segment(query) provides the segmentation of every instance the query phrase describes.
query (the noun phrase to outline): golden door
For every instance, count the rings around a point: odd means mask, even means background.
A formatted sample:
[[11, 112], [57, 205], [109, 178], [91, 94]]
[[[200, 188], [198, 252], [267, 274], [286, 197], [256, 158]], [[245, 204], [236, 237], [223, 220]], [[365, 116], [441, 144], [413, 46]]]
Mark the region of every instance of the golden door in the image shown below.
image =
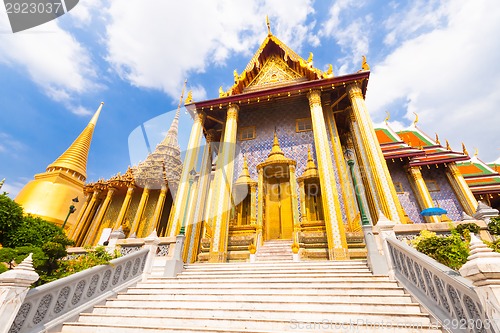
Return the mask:
[[291, 191], [289, 179], [271, 177], [265, 180], [266, 193], [265, 194], [265, 236], [266, 240], [277, 239], [291, 239], [293, 232], [293, 223], [292, 208]]

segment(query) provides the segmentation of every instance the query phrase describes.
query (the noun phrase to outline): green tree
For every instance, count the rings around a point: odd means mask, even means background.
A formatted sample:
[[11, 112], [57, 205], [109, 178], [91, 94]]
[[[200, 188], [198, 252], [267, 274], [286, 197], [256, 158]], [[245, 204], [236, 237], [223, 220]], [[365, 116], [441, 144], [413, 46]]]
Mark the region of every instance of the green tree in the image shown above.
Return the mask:
[[38, 217], [35, 217], [31, 215], [27, 215], [23, 217], [22, 222], [14, 229], [9, 230], [4, 238], [4, 242], [2, 244], [7, 247], [13, 247], [31, 245], [40, 247], [55, 237], [62, 237], [67, 239], [62, 229], [57, 226]]
[[22, 207], [7, 196], [5, 192], [4, 194], [0, 194], [0, 244], [4, 244], [5, 238], [11, 231], [16, 229], [23, 221], [23, 211]]

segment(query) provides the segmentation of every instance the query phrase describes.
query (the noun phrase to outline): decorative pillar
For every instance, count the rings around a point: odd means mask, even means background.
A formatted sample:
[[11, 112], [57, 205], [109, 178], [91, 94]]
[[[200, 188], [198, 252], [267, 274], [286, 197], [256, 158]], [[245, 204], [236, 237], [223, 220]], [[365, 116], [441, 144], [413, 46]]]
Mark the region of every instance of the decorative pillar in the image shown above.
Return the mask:
[[92, 221], [91, 216], [92, 213], [95, 207], [100, 191], [98, 190], [94, 190], [93, 194], [91, 199], [81, 220], [80, 220], [76, 230], [73, 236], [74, 240], [75, 240], [76, 246], [80, 246], [82, 244], [85, 237], [84, 231]]
[[71, 239], [74, 239], [76, 231], [78, 228], [78, 226], [82, 220], [84, 215], [86, 212], [88, 208], [89, 203], [91, 199], [92, 195], [88, 194], [86, 195], [86, 199], [83, 205], [80, 210], [75, 224], [70, 232], [68, 237]]
[[143, 190], [136, 214], [133, 222], [131, 227], [130, 234], [136, 233], [137, 234], [139, 227], [140, 222], [142, 218], [149, 196], [149, 185], [146, 185]]
[[357, 218], [357, 211], [355, 203], [353, 190], [349, 183], [349, 174], [344, 159], [344, 155], [335, 119], [331, 110], [326, 110], [325, 116], [331, 140], [332, 148], [339, 179], [344, 208], [348, 225], [351, 232], [359, 231], [359, 224]]
[[[434, 203], [429, 191], [426, 185], [420, 170], [420, 167], [416, 166], [412, 166], [407, 169], [411, 185], [415, 189], [415, 193], [421, 209], [424, 210], [424, 209], [434, 207]], [[440, 222], [440, 218], [437, 216], [426, 216], [425, 218], [427, 222], [436, 223]]]
[[168, 189], [167, 185], [162, 185], [156, 205], [151, 225], [153, 226], [154, 230], [158, 230], [164, 206], [165, 198], [166, 200], [167, 189]]
[[469, 215], [473, 215], [478, 204], [478, 203], [469, 187], [466, 182], [463, 176], [454, 162], [447, 164], [446, 175], [450, 184], [451, 185], [465, 212]]
[[142, 282], [145, 282], [151, 276], [153, 264], [158, 250], [158, 246], [160, 241], [155, 228], [151, 234], [144, 239], [144, 244], [143, 249], [149, 249], [149, 251], [146, 260], [145, 266], [144, 266]]
[[192, 222], [188, 226], [186, 235], [187, 253], [186, 262], [191, 263], [195, 262], [199, 247], [202, 229], [204, 213], [207, 201], [208, 187], [210, 183], [211, 169], [211, 164], [212, 166], [210, 144], [213, 139], [213, 132], [210, 136], [207, 132], [206, 143], [202, 159], [200, 174], [198, 181], [197, 190]]
[[225, 262], [227, 258], [227, 242], [230, 212], [231, 197], [233, 184], [234, 164], [237, 130], [238, 113], [239, 109], [238, 105], [233, 104], [228, 107], [227, 116], [221, 151], [219, 155], [221, 163], [216, 171], [214, 201], [216, 203], [213, 228], [213, 236], [211, 244], [209, 262]]
[[118, 216], [113, 229], [115, 230], [119, 228], [122, 224], [125, 217], [131, 201], [134, 190], [134, 186], [130, 185], [127, 190], [127, 192]]
[[[298, 252], [299, 240], [298, 235], [300, 231], [299, 210], [298, 206], [297, 189], [297, 182], [295, 173], [296, 169], [294, 165], [289, 165], [290, 178], [290, 188], [292, 199], [293, 234], [293, 241]], [[297, 254], [297, 252], [294, 253]]]
[[343, 260], [348, 259], [347, 243], [338, 196], [328, 140], [321, 101], [321, 92], [318, 90], [311, 90], [308, 94], [313, 130], [315, 147], [316, 147], [319, 176], [322, 195], [322, 199], [328, 243], [329, 260]]
[[250, 186], [250, 216], [250, 224], [252, 225], [256, 225], [257, 220], [256, 217], [256, 199], [257, 183], [252, 183]]
[[300, 223], [304, 223], [308, 222], [307, 212], [306, 207], [306, 200], [305, 187], [304, 180], [302, 179], [300, 179], [298, 185], [299, 183], [300, 197], [300, 205], [301, 219]]
[[258, 249], [263, 243], [262, 230], [263, 232], [263, 207], [265, 195], [264, 194], [264, 182], [263, 167], [258, 170], [258, 206], [257, 221], [255, 245]]
[[364, 147], [366, 160], [363, 164], [365, 168], [369, 167], [369, 172], [372, 176], [375, 187], [374, 199], [380, 203], [380, 208], [384, 214], [397, 224], [404, 220], [404, 214], [401, 207], [384, 157], [376, 136], [371, 120], [367, 111], [361, 89], [357, 83], [348, 85], [347, 89], [348, 95], [351, 102], [353, 114], [358, 126], [361, 142], [357, 142]]
[[167, 234], [170, 236], [175, 236], [179, 233], [183, 216], [181, 216], [185, 209], [184, 210], [186, 204], [189, 184], [188, 178], [191, 170], [196, 167], [201, 138], [203, 134], [203, 123], [205, 119], [205, 114], [197, 113], [194, 120], [183, 164], [183, 169], [176, 197], [174, 198], [174, 202], [172, 207], [173, 213], [171, 213], [169, 221]]
[[31, 284], [35, 282], [39, 279], [39, 275], [34, 271], [32, 258], [32, 254], [31, 254], [22, 261], [19, 265], [8, 271], [0, 274], [0, 324], [1, 322], [0, 333], [7, 333], [12, 331], [10, 329], [16, 317], [30, 288]]
[[106, 212], [111, 202], [116, 189], [112, 187], [109, 187], [106, 197], [103, 203], [102, 203], [98, 214], [91, 226], [91, 229], [87, 233], [87, 237], [83, 243], [90, 245], [94, 245], [98, 230], [99, 231]]

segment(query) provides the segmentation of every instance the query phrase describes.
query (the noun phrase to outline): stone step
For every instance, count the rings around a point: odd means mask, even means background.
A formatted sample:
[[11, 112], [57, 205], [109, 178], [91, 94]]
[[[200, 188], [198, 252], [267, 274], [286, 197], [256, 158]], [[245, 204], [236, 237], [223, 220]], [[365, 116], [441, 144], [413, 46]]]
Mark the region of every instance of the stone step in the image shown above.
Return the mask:
[[326, 267], [341, 267], [353, 265], [367, 265], [367, 261], [363, 259], [357, 260], [331, 261], [320, 261], [322, 260], [314, 261], [286, 262], [282, 262], [278, 261], [274, 263], [207, 263], [198, 263], [186, 265], [186, 267], [196, 269], [203, 269], [209, 267], [229, 267], [236, 270], [242, 268], [263, 266], [268, 267], [279, 267], [283, 266], [288, 267], [319, 267], [317, 266]]
[[328, 278], [353, 278], [355, 279], [368, 278], [372, 277], [376, 279], [378, 278], [382, 279], [386, 277], [375, 276], [370, 272], [359, 272], [354, 276], [348, 273], [329, 273], [327, 272], [315, 275], [310, 273], [266, 273], [246, 273], [244, 274], [236, 272], [227, 273], [225, 274], [202, 274], [204, 273], [196, 274], [187, 274], [183, 273], [178, 276], [179, 278], [184, 280], [203, 279], [245, 279], [249, 278], [254, 279], [267, 279], [269, 282], [277, 279], [288, 279], [309, 278], [314, 280]]
[[386, 276], [362, 275], [353, 275], [347, 280], [345, 276], [313, 276], [309, 274], [300, 275], [282, 274], [263, 275], [250, 277], [238, 275], [230, 276], [230, 274], [218, 276], [211, 275], [203, 276], [181, 276], [177, 279], [168, 277], [152, 277], [144, 283], [153, 283], [175, 282], [180, 283], [184, 282], [189, 283], [247, 283], [257, 284], [282, 283], [331, 283], [344, 282], [342, 283], [363, 282], [371, 283], [376, 282], [388, 282], [395, 283], [396, 281], [390, 281]]
[[[278, 302], [302, 302], [306, 301], [313, 302], [334, 302], [338, 303], [345, 302], [364, 303], [368, 304], [380, 302], [390, 304], [407, 304], [412, 303], [411, 297], [402, 292], [398, 293], [373, 293], [366, 293], [362, 291], [358, 294], [346, 293], [339, 293], [335, 294], [329, 293], [300, 293], [290, 294], [285, 290], [281, 293], [249, 293], [251, 291], [234, 293], [224, 290], [214, 293], [206, 293], [201, 290], [194, 290], [188, 291], [180, 290], [173, 292], [166, 290], [159, 292], [146, 289], [130, 289], [128, 293], [119, 295], [130, 295], [130, 297], [120, 296], [120, 299], [114, 299], [107, 302], [106, 305], [111, 306], [125, 306], [128, 304], [144, 305], [143, 299], [138, 301], [132, 298], [136, 295], [146, 298], [153, 294], [158, 300], [175, 301], [173, 300], [192, 301], [208, 301], [215, 302], [224, 301], [267, 302], [280, 300]], [[161, 303], [153, 302], [147, 306], [162, 306]]]
[[373, 323], [369, 322], [337, 322], [329, 321], [320, 323], [292, 321], [285, 322], [273, 321], [267, 322], [276, 326], [281, 326], [278, 330], [265, 329], [261, 330], [251, 329], [242, 326], [236, 329], [221, 327], [221, 323], [214, 319], [209, 324], [214, 326], [194, 327], [186, 326], [182, 327], [171, 325], [163, 327], [150, 326], [137, 327], [118, 324], [114, 325], [110, 325], [103, 323], [97, 325], [92, 323], [67, 323], [63, 328], [62, 333], [151, 333], [155, 332], [168, 333], [180, 332], [189, 333], [198, 333], [202, 332], [211, 333], [273, 333], [292, 332], [299, 333], [324, 332], [353, 333], [351, 332], [368, 333], [379, 333], [383, 331], [398, 333], [414, 333], [418, 332], [429, 333], [441, 333], [443, 331], [433, 324], [417, 325], [398, 325], [398, 327], [393, 328], [380, 322]]
[[[130, 288], [128, 292], [124, 293], [119, 293], [118, 296], [122, 295], [147, 294], [156, 295], [159, 297], [164, 297], [163, 295], [177, 294], [194, 295], [204, 294], [207, 295], [278, 295], [318, 295], [335, 297], [343, 295], [356, 296], [375, 296], [384, 295], [388, 296], [401, 295], [405, 295], [403, 288], [395, 284], [387, 286], [351, 286], [348, 288], [339, 288], [328, 286], [319, 287], [299, 286], [295, 288], [285, 288], [262, 285], [252, 286], [244, 289], [240, 288], [225, 288], [225, 286], [212, 286], [212, 288], [186, 287], [181, 288], [169, 287], [164, 288], [160, 287], [155, 288], [141, 287]], [[147, 296], [150, 297], [157, 297], [155, 296]]]
[[371, 271], [367, 268], [360, 268], [356, 269], [352, 268], [351, 269], [337, 270], [326, 269], [308, 270], [286, 269], [274, 270], [270, 269], [248, 270], [237, 270], [239, 271], [231, 270], [186, 270], [180, 274], [181, 277], [191, 276], [224, 275], [230, 274], [233, 275], [242, 276], [247, 275], [251, 276], [263, 274], [268, 274], [278, 275], [282, 274], [293, 275], [304, 275], [306, 274], [315, 276], [328, 274], [332, 274], [345, 275], [350, 276], [360, 274], [369, 274], [371, 277], [372, 275]]
[[[299, 311], [308, 312], [333, 312], [356, 313], [363, 312], [378, 313], [397, 312], [398, 314], [405, 313], [420, 313], [420, 307], [418, 303], [407, 303], [369, 302], [369, 303], [346, 301], [337, 301], [333, 299], [329, 302], [322, 302], [310, 300], [297, 301], [299, 300], [285, 302], [281, 301], [253, 301], [243, 298], [239, 300], [218, 300], [214, 302], [211, 300], [170, 300], [162, 302], [150, 302], [156, 305], [144, 304], [138, 307], [137, 301], [127, 304], [126, 300], [120, 299], [118, 304], [113, 304], [119, 300], [112, 300], [107, 302], [105, 306], [95, 306], [93, 313], [108, 314], [132, 313], [135, 315], [160, 315], [172, 310], [184, 311], [195, 310], [208, 310], [206, 311], [221, 310], [274, 311], [278, 309], [295, 312]], [[127, 309], [127, 312], [120, 312], [120, 309]]]

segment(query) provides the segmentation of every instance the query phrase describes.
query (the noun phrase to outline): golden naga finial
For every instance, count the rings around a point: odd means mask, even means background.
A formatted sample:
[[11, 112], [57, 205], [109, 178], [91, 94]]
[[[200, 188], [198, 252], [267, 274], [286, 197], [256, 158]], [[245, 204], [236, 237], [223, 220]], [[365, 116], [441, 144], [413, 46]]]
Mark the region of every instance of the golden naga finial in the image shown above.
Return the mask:
[[239, 75], [236, 69], [235, 69], [233, 73], [234, 77], [234, 82], [237, 83], [239, 79]]
[[266, 17], [266, 23], [268, 31], [268, 35], [272, 35], [271, 30], [271, 28], [269, 18], [267, 14]]
[[189, 90], [186, 98], [184, 103], [185, 105], [189, 104], [193, 102], [192, 91], [193, 90]]
[[224, 91], [222, 86], [220, 86], [219, 91], [219, 97], [226, 97], [226, 93]]
[[370, 66], [368, 64], [366, 60], [366, 56], [364, 54], [362, 57], [362, 64], [361, 66], [363, 71], [368, 71], [370, 70]]
[[418, 122], [419, 120], [418, 114], [414, 112], [413, 113], [415, 116], [415, 121], [414, 119], [413, 124], [415, 127]]
[[387, 126], [387, 124], [390, 118], [390, 115], [389, 111], [386, 111], [386, 119], [385, 117], [384, 121]]
[[463, 154], [468, 155], [469, 155], [469, 154], [464, 143], [462, 141], [462, 148]]
[[311, 52], [310, 51], [309, 56], [307, 60], [308, 65], [310, 63], [312, 63], [313, 59], [313, 53]]
[[435, 140], [436, 144], [440, 145], [441, 144], [439, 140], [438, 134], [436, 132], [435, 134]]
[[184, 93], [187, 83], [187, 79], [185, 79], [184, 84], [182, 89], [180, 98], [178, 106], [178, 109], [180, 109], [184, 98]]
[[446, 149], [451, 151], [452, 150], [450, 145], [447, 139], [446, 142]]
[[329, 63], [328, 68], [326, 72], [324, 72], [324, 76], [328, 78], [333, 77], [333, 66], [334, 65], [330, 64]]
[[475, 148], [474, 157], [477, 157], [478, 155], [478, 148]]

